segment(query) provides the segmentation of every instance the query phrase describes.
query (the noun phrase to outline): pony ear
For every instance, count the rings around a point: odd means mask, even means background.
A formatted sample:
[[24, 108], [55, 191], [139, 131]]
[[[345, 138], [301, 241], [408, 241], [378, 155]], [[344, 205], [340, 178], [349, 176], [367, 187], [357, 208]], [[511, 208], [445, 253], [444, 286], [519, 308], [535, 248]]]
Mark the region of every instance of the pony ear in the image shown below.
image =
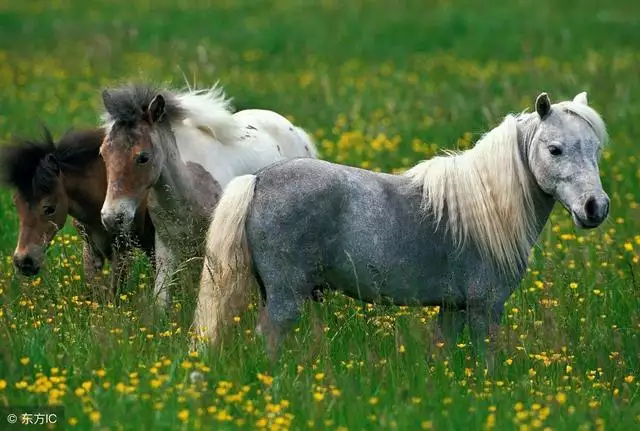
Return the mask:
[[536, 111], [541, 119], [545, 119], [550, 112], [551, 108], [551, 103], [548, 95], [545, 91], [537, 97], [535, 104]]
[[585, 92], [583, 91], [575, 96], [573, 100], [573, 102], [580, 103], [586, 105], [588, 105], [587, 92]]
[[151, 124], [161, 122], [165, 114], [165, 105], [166, 107], [164, 96], [161, 94], [157, 94], [149, 104], [145, 112], [146, 120]]

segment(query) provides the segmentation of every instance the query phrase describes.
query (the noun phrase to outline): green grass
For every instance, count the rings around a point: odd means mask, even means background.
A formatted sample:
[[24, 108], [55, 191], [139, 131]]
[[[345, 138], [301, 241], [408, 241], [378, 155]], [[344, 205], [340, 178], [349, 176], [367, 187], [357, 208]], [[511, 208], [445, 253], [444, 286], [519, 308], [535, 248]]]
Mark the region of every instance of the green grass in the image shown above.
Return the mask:
[[[537, 94], [546, 90], [556, 102], [584, 90], [607, 122], [612, 141], [601, 162], [603, 184], [613, 200], [609, 221], [593, 232], [578, 231], [563, 210], [557, 208], [542, 235], [526, 278], [508, 303], [501, 338], [501, 360], [495, 376], [487, 379], [471, 360], [469, 346], [463, 338], [452, 356], [442, 360], [431, 345], [435, 310], [369, 306], [331, 294], [324, 304], [309, 304], [303, 320], [288, 341], [281, 364], [271, 367], [254, 332], [255, 309], [236, 322], [232, 339], [219, 356], [191, 357], [188, 348], [191, 299], [185, 294], [164, 317], [150, 301], [150, 274], [143, 258], [139, 258], [128, 290], [117, 304], [85, 303], [79, 241], [69, 223], [50, 249], [45, 270], [37, 280], [16, 276], [9, 260], [16, 242], [17, 220], [8, 189], [0, 194], [0, 405], [63, 403], [68, 424], [83, 429], [256, 429], [485, 429], [633, 429], [640, 426], [640, 264], [640, 195], [636, 137], [640, 135], [640, 62], [638, 5], [632, 0], [593, 1], [404, 1], [393, 7], [391, 2], [325, 0], [321, 2], [295, 0], [206, 2], [202, 1], [0, 1], [0, 138], [39, 133], [38, 120], [47, 123], [57, 136], [72, 126], [93, 126], [98, 120], [101, 87], [139, 76], [183, 85], [182, 73], [202, 86], [219, 80], [239, 106], [269, 108], [288, 115], [315, 135], [324, 159], [390, 172], [408, 167], [444, 148], [466, 148], [507, 113], [530, 109]], [[192, 385], [189, 376], [196, 369], [205, 381]]]

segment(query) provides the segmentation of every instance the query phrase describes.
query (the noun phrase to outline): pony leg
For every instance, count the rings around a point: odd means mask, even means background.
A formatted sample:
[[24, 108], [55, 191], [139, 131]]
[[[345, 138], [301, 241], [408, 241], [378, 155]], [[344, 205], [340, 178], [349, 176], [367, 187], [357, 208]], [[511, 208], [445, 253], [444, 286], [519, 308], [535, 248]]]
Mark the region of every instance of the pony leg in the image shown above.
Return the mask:
[[[104, 266], [105, 258], [98, 250], [90, 235], [86, 226], [82, 223], [75, 219], [73, 219], [72, 224], [83, 241], [82, 253], [83, 257], [83, 268], [85, 285], [101, 284], [104, 280], [101, 272]], [[88, 294], [94, 299], [98, 299], [99, 295], [95, 286]]]
[[489, 308], [474, 308], [469, 310], [469, 321], [471, 340], [473, 345], [476, 358], [483, 357], [487, 371], [489, 375], [493, 374], [495, 366], [496, 344], [498, 334], [500, 329], [501, 307], [494, 306]]
[[271, 362], [277, 362], [281, 352], [282, 343], [288, 333], [298, 320], [300, 316], [300, 310], [297, 306], [287, 305], [288, 310], [283, 310], [282, 306], [278, 306], [278, 311], [274, 313], [273, 307], [271, 307], [267, 306], [263, 307], [260, 314], [259, 326], [261, 334], [265, 335], [267, 352]]
[[99, 286], [104, 280], [101, 272], [104, 266], [104, 258], [97, 252], [89, 241], [86, 238], [83, 242], [83, 266], [85, 286], [93, 286], [88, 293], [91, 298], [98, 301], [102, 295], [99, 294], [99, 289], [96, 284]]
[[94, 280], [97, 276], [102, 268], [104, 260], [96, 253], [93, 245], [91, 242], [87, 229], [84, 224], [73, 218], [72, 224], [83, 241], [83, 269], [85, 278], [85, 282], [89, 280]]
[[288, 333], [300, 318], [302, 305], [301, 298], [292, 290], [288, 289], [275, 292], [267, 290], [267, 297], [265, 305], [261, 309], [259, 321], [260, 332], [266, 337], [266, 347], [269, 357], [272, 362], [276, 362], [280, 356], [281, 346]]
[[83, 243], [83, 267], [85, 278], [85, 282], [88, 282], [89, 280], [93, 281], [99, 276], [104, 264], [104, 259], [96, 253], [92, 246], [86, 239]]
[[273, 325], [269, 317], [266, 303], [260, 310], [257, 329], [256, 327], [256, 333], [264, 337], [265, 339], [267, 353], [271, 362], [276, 362], [280, 352], [280, 346], [285, 334], [277, 325]]
[[168, 307], [170, 297], [169, 293], [171, 277], [175, 269], [175, 260], [170, 251], [156, 235], [155, 257], [156, 269], [156, 274], [154, 288], [154, 295], [159, 306], [165, 309]]
[[458, 309], [445, 306], [441, 306], [438, 316], [436, 331], [436, 338], [439, 342], [443, 342], [449, 348], [454, 345], [464, 328], [466, 321], [466, 314], [464, 309]]
[[112, 265], [111, 284], [110, 288], [112, 296], [116, 297], [119, 290], [129, 272], [130, 262], [129, 249], [125, 247], [120, 247], [116, 246], [113, 252]]

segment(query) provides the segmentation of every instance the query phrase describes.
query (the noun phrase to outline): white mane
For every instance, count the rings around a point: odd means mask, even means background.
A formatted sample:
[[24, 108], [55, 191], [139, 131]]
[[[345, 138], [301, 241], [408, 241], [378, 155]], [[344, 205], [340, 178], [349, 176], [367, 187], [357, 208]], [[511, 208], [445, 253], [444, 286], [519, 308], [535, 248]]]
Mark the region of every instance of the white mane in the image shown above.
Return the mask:
[[230, 144], [236, 141], [240, 134], [240, 127], [233, 116], [231, 105], [231, 100], [226, 97], [223, 89], [216, 84], [211, 88], [198, 90], [189, 88], [187, 91], [175, 94], [175, 96], [181, 108], [184, 110], [185, 118], [182, 122], [181, 126], [192, 127], [208, 134], [218, 141], [223, 144]]
[[426, 212], [432, 212], [439, 227], [446, 211], [447, 225], [458, 247], [463, 248], [471, 237], [484, 257], [492, 260], [501, 268], [510, 272], [525, 261], [535, 235], [535, 219], [527, 169], [521, 160], [517, 143], [517, 119], [509, 114], [500, 125], [489, 132], [471, 149], [460, 153], [450, 151], [448, 156], [438, 156], [420, 163], [405, 173], [414, 185], [422, 188], [423, 196], [422, 208]]
[[[536, 216], [534, 212], [528, 168], [523, 164], [518, 147], [518, 117], [537, 114], [523, 114], [516, 116], [508, 115], [501, 124], [483, 136], [472, 149], [462, 152], [447, 151], [447, 156], [438, 156], [420, 163], [403, 174], [410, 178], [413, 186], [421, 188], [423, 193], [422, 210], [431, 213], [439, 226], [446, 212], [446, 224], [459, 248], [463, 248], [470, 238], [477, 246], [482, 256], [493, 261], [501, 269], [508, 274], [520, 266], [525, 265], [530, 248], [536, 240]], [[590, 125], [603, 145], [608, 141], [605, 124], [599, 115], [586, 104], [568, 101], [555, 104], [553, 108], [559, 108], [578, 116]], [[531, 129], [521, 131], [529, 143], [539, 123], [539, 119], [522, 126]]]

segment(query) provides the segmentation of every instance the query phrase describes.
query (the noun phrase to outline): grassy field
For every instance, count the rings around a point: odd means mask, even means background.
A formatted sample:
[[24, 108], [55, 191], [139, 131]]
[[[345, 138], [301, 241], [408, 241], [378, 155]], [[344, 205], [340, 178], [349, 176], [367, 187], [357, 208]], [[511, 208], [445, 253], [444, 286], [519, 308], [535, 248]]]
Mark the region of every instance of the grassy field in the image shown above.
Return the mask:
[[[397, 172], [445, 148], [468, 148], [481, 134], [497, 124], [506, 113], [531, 108], [537, 94], [546, 90], [555, 102], [588, 90], [590, 102], [606, 120], [612, 140], [601, 161], [602, 181], [613, 202], [609, 219], [599, 230], [578, 231], [562, 208], [556, 208], [535, 250], [529, 273], [508, 303], [501, 336], [500, 365], [490, 379], [470, 360], [470, 347], [463, 338], [452, 356], [439, 360], [431, 344], [435, 310], [369, 306], [331, 294], [323, 304], [310, 304], [300, 325], [290, 337], [281, 364], [271, 367], [254, 332], [255, 311], [237, 320], [233, 340], [219, 357], [201, 357], [189, 352], [189, 295], [176, 302], [168, 316], [160, 315], [150, 301], [150, 273], [144, 259], [139, 257], [128, 289], [115, 305], [82, 300], [87, 289], [82, 280], [80, 241], [69, 224], [52, 245], [41, 277], [29, 279], [16, 275], [10, 261], [16, 239], [17, 221], [9, 190], [0, 190], [0, 404], [64, 404], [66, 426], [82, 429], [166, 429], [471, 430], [490, 429], [627, 430], [640, 428], [640, 174], [636, 136], [640, 138], [640, 16], [636, 0], [587, 0], [453, 1], [221, 0], [216, 2], [179, 0], [43, 1], [0, 0], [0, 139], [39, 133], [39, 120], [48, 124], [57, 136], [71, 127], [96, 125], [102, 87], [128, 79], [142, 78], [184, 86], [183, 74], [198, 85], [210, 85], [218, 79], [239, 107], [262, 107], [282, 112], [314, 134], [324, 159], [382, 171]], [[189, 376], [197, 370], [205, 380], [192, 382]]]

